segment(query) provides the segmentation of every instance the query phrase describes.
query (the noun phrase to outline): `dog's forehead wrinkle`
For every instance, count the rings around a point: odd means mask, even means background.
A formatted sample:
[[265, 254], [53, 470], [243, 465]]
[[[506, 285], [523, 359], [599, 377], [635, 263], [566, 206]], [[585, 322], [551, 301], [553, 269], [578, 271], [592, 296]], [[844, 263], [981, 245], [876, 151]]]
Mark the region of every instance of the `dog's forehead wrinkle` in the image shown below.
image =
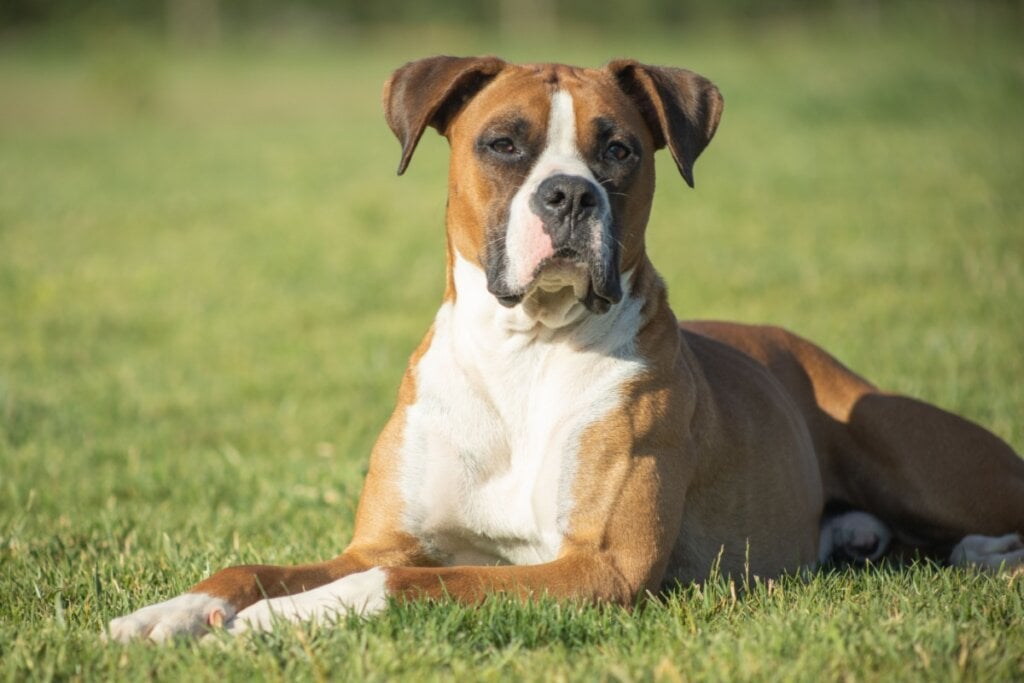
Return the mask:
[[596, 137], [602, 139], [609, 139], [614, 137], [635, 138], [635, 134], [627, 122], [620, 119], [611, 114], [604, 114], [592, 118], [590, 128]]
[[545, 83], [556, 84], [567, 77], [578, 77], [580, 73], [580, 68], [574, 66], [558, 63], [536, 63], [523, 66], [526, 70], [534, 74], [540, 75]]
[[617, 131], [618, 126], [610, 116], [601, 115], [593, 118], [592, 121], [592, 127], [598, 135], [608, 135]]
[[516, 107], [508, 110], [488, 120], [484, 126], [484, 130], [497, 129], [508, 129], [518, 133], [528, 132], [531, 126], [531, 122], [521, 108]]

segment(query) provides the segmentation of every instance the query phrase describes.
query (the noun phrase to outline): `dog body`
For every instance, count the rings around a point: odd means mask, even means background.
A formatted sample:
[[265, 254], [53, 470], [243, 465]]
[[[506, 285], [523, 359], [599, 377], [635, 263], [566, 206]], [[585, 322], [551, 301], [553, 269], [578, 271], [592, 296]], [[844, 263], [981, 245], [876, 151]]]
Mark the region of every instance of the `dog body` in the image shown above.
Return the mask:
[[[681, 343], [674, 318], [662, 302], [645, 310], [644, 303], [662, 296], [661, 284], [650, 271], [624, 282], [624, 298], [603, 315], [590, 315], [569, 329], [547, 328], [518, 308], [502, 308], [484, 288], [480, 270], [458, 257], [455, 266], [456, 300], [439, 311], [427, 349], [415, 367], [416, 399], [405, 410], [401, 453], [396, 464], [404, 504], [402, 524], [434, 560], [447, 565], [536, 565], [553, 561], [571, 544], [584, 541], [588, 553], [608, 534], [622, 535], [619, 543], [637, 545], [615, 562], [645, 589], [657, 590], [663, 581], [702, 579], [718, 559], [725, 570], [771, 575], [812, 564], [824, 498], [811, 438], [782, 390], [762, 368], [731, 349], [700, 337]], [[747, 432], [724, 432], [718, 427], [730, 414], [756, 421], [773, 446], [767, 450]], [[788, 502], [769, 511], [759, 503], [763, 495]], [[632, 454], [626, 461], [601, 454], [624, 449]], [[725, 465], [737, 474], [725, 480], [714, 475]], [[697, 406], [696, 387], [706, 391], [706, 404]], [[590, 529], [596, 537], [584, 539], [582, 531]], [[778, 544], [779, 538], [800, 539]]]
[[[878, 559], [894, 537], [903, 545], [982, 565], [1024, 562], [1024, 464], [1004, 442], [974, 424], [913, 399], [881, 393], [816, 346], [777, 328], [710, 322], [678, 324], [645, 249], [644, 234], [654, 192], [654, 150], [667, 146], [691, 186], [693, 163], [716, 131], [723, 101], [713, 84], [690, 72], [619, 61], [591, 71], [558, 65], [511, 65], [494, 58], [437, 58], [411, 63], [396, 72], [385, 87], [385, 113], [403, 148], [399, 171], [403, 172], [424, 129], [432, 125], [450, 141], [447, 284], [443, 304], [403, 377], [396, 409], [374, 448], [350, 546], [335, 560], [296, 567], [247, 566], [224, 569], [181, 596], [111, 622], [112, 637], [161, 640], [222, 625], [235, 632], [271, 626], [273, 615], [296, 620], [383, 609], [389, 598], [442, 597], [473, 603], [492, 591], [631, 603], [645, 592], [706, 578], [715, 566], [725, 573], [775, 576], [837, 557]], [[823, 516], [827, 504], [849, 513]]]

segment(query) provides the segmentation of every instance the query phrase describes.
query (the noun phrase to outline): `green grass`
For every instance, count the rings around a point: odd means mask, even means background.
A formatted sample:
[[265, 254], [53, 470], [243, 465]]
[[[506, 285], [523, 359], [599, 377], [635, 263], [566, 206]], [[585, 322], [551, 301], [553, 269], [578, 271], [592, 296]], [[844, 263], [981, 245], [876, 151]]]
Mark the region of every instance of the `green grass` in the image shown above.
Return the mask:
[[980, 10], [970, 16], [857, 23], [782, 23], [741, 31], [725, 27], [635, 38], [585, 33], [558, 46], [501, 41], [435, 28], [372, 39], [350, 36], [240, 43], [195, 57], [163, 49], [130, 32], [67, 46], [21, 40], [0, 48], [0, 596], [0, 671], [6, 679], [355, 679], [878, 680], [1005, 680], [1024, 676], [1024, 581], [921, 566], [790, 579], [735, 595], [724, 581], [688, 589], [637, 611], [556, 605], [404, 606], [376, 619], [323, 630], [295, 629], [221, 648], [105, 646], [98, 635], [109, 618], [179, 592], [219, 567], [242, 562], [294, 563], [332, 556], [347, 542], [369, 447], [388, 414], [406, 358], [429, 323], [443, 290], [444, 142], [426, 138], [405, 178], [394, 177], [399, 150], [379, 115], [379, 86], [392, 67], [431, 52], [497, 52], [514, 59], [554, 59], [595, 64], [620, 55], [694, 68], [718, 82], [727, 98], [723, 125], [696, 169], [697, 191], [688, 191], [664, 157], [649, 244], [680, 316], [778, 322], [815, 339], [876, 381], [970, 416], [1024, 449], [1024, 57], [1018, 23]]

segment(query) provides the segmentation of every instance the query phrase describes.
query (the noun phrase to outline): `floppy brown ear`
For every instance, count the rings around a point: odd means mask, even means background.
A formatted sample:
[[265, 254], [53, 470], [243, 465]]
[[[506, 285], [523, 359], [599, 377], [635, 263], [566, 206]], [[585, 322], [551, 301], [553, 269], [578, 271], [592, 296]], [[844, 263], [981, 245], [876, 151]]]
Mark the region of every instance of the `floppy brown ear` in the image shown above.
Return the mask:
[[444, 135], [451, 120], [464, 104], [504, 68], [506, 62], [494, 57], [465, 57], [436, 56], [408, 63], [395, 71], [384, 85], [383, 100], [385, 115], [388, 124], [402, 145], [402, 154], [398, 170], [399, 176], [405, 171], [413, 153], [427, 125], [431, 125]]
[[648, 124], [654, 137], [656, 148], [668, 146], [680, 172], [690, 187], [694, 187], [693, 164], [715, 134], [723, 109], [723, 99], [717, 87], [704, 77], [683, 69], [649, 66], [630, 60], [615, 60], [606, 66], [618, 83], [619, 87], [635, 102]]

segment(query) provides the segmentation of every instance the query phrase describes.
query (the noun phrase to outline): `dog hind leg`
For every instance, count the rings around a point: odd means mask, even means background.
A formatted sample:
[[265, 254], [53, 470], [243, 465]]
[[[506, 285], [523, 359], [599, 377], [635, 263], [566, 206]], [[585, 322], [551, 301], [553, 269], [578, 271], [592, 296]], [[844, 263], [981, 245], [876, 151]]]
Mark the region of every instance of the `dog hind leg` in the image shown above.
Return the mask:
[[996, 537], [1024, 531], [1024, 461], [1002, 440], [977, 425], [941, 409], [908, 397], [872, 392], [861, 396], [852, 406], [846, 423], [839, 423], [827, 453], [829, 487], [854, 506], [871, 511], [907, 534], [936, 542], [956, 542], [972, 533]]
[[882, 392], [814, 344], [779, 328], [715, 322], [686, 322], [683, 329], [712, 337], [735, 347], [761, 362], [787, 389], [807, 423], [815, 445], [827, 498], [882, 519], [904, 545], [929, 550], [952, 547], [964, 540], [963, 552], [943, 556], [954, 564], [977, 561], [970, 558], [997, 558], [1001, 561], [1024, 563], [1009, 546], [1001, 550], [966, 537], [979, 534], [997, 539], [1024, 532], [1024, 461], [1006, 442], [980, 426], [940, 408], [909, 397]]
[[969, 535], [963, 538], [954, 548], [949, 559], [950, 564], [957, 566], [974, 566], [986, 569], [997, 569], [1024, 564], [1024, 542], [1020, 534], [1013, 533], [998, 537], [975, 535]]

